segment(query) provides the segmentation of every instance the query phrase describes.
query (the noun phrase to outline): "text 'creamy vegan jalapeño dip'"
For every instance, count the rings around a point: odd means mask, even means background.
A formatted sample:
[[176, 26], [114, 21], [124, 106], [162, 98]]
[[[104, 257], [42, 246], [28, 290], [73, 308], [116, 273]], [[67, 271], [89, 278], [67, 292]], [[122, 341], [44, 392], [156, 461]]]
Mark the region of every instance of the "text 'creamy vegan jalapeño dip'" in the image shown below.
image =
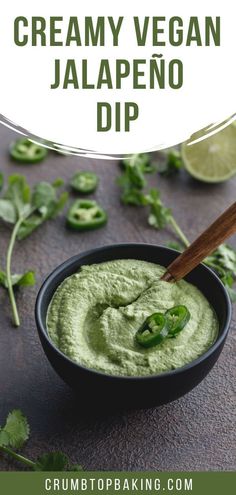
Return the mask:
[[[218, 332], [218, 323], [215, 313], [205, 297], [196, 287], [183, 280], [174, 284], [159, 280], [165, 269], [158, 265], [144, 261], [130, 259], [128, 260], [118, 260], [97, 264], [82, 266], [79, 272], [65, 279], [55, 292], [49, 307], [47, 317], [47, 326], [49, 335], [53, 342], [63, 353], [76, 362], [86, 367], [111, 375], [140, 376], [156, 374], [181, 367], [203, 354], [215, 342]], [[140, 347], [135, 338], [136, 332], [148, 316], [156, 312], [163, 312], [177, 305], [185, 305], [189, 310], [191, 317], [184, 329], [174, 338], [165, 339], [161, 344], [148, 348]]]

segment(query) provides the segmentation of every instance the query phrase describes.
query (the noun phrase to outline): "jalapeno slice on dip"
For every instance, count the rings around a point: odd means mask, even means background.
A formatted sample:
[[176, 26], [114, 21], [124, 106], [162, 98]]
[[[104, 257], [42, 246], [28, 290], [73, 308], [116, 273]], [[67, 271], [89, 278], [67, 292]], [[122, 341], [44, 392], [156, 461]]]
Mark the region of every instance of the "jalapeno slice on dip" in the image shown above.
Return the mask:
[[36, 163], [42, 161], [46, 157], [48, 153], [47, 149], [37, 144], [32, 142], [28, 138], [24, 138], [16, 141], [10, 146], [10, 154], [12, 158], [16, 161], [23, 163]]
[[73, 204], [69, 210], [67, 217], [67, 222], [68, 226], [75, 230], [82, 231], [94, 229], [101, 227], [106, 224], [107, 220], [107, 215], [103, 208], [99, 206], [97, 202], [93, 200], [89, 200], [77, 199]]
[[98, 176], [93, 172], [86, 171], [83, 171], [75, 173], [70, 182], [71, 187], [76, 191], [77, 191], [84, 194], [88, 194], [93, 192], [97, 188], [98, 182]]
[[190, 318], [190, 313], [186, 307], [182, 305], [178, 305], [166, 311], [165, 314], [161, 313], [155, 313], [149, 316], [138, 330], [135, 336], [138, 343], [144, 347], [151, 347], [155, 346], [159, 344], [165, 339], [174, 337], [185, 327], [188, 322]]
[[155, 345], [159, 344], [167, 337], [168, 333], [168, 327], [167, 327], [165, 315], [161, 313], [154, 313], [147, 318], [139, 329], [136, 334], [136, 341], [141, 345], [146, 348], [155, 346]]
[[178, 305], [166, 311], [165, 315], [168, 328], [168, 337], [171, 338], [176, 336], [186, 325], [190, 319], [190, 313], [186, 306], [182, 305]]

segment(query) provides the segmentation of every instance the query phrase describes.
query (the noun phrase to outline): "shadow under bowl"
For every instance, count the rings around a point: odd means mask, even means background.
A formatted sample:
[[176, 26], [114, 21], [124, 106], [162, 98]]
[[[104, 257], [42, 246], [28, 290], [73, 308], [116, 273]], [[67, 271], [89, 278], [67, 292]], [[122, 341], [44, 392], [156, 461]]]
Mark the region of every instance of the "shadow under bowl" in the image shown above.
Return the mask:
[[185, 279], [197, 287], [205, 296], [215, 310], [219, 323], [219, 334], [215, 343], [201, 356], [183, 367], [162, 374], [140, 377], [130, 377], [106, 375], [95, 370], [86, 368], [74, 362], [60, 351], [53, 343], [48, 335], [46, 324], [47, 309], [55, 291], [65, 278], [77, 272], [82, 265], [86, 265], [120, 259], [138, 259], [162, 265], [166, 267], [180, 254], [176, 251], [167, 247], [145, 244], [128, 243], [107, 246], [94, 249], [72, 257], [54, 270], [44, 282], [37, 296], [35, 311], [36, 322], [40, 339], [46, 355], [54, 369], [63, 380], [75, 390], [82, 404], [86, 404], [90, 407], [97, 407], [101, 404], [105, 407], [117, 408], [136, 407], [144, 408], [165, 404], [182, 396], [198, 385], [209, 372], [219, 357], [228, 334], [231, 317], [231, 305], [227, 291], [220, 280], [214, 272], [206, 266], [202, 264], [193, 270]]

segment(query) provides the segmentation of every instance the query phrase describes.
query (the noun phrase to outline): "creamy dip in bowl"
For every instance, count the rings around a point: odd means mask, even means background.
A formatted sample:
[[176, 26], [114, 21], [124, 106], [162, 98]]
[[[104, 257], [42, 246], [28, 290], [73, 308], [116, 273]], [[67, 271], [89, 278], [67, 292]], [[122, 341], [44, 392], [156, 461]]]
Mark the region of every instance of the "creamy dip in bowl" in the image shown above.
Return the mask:
[[[49, 360], [59, 375], [83, 397], [86, 403], [98, 397], [98, 389], [102, 404], [112, 404], [117, 407], [132, 406], [144, 407], [161, 404], [173, 400], [189, 391], [201, 381], [211, 369], [220, 354], [228, 332], [231, 314], [231, 306], [227, 292], [218, 277], [207, 267], [201, 264], [184, 280], [174, 284], [160, 281], [160, 277], [164, 270], [179, 254], [175, 251], [166, 247], [143, 244], [121, 244], [95, 249], [72, 258], [61, 265], [49, 276], [40, 289], [36, 304], [36, 321], [41, 342]], [[139, 346], [135, 338], [138, 329], [149, 315], [156, 312], [165, 314], [166, 310], [174, 306], [184, 304], [190, 312], [190, 319], [182, 331], [174, 338], [165, 339], [162, 343], [148, 349]]]
[[[215, 312], [203, 294], [194, 286], [183, 280], [174, 284], [159, 280], [166, 268], [146, 261], [131, 259], [123, 259], [82, 266], [78, 272], [65, 279], [57, 289], [48, 308], [47, 325], [49, 335], [56, 346], [70, 358], [79, 364], [111, 375], [142, 376], [161, 373], [181, 367], [202, 355], [216, 340], [219, 326]], [[147, 349], [139, 345], [135, 339], [136, 332], [148, 316], [156, 312], [164, 312], [176, 305], [185, 305], [190, 313], [190, 320], [184, 329], [174, 338], [165, 339], [161, 344]]]

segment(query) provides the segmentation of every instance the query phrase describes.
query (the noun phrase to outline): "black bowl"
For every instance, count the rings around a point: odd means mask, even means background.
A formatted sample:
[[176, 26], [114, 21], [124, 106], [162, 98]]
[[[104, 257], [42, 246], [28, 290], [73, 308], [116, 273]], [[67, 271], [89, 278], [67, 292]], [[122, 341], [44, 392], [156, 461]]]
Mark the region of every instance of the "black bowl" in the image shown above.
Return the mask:
[[186, 280], [198, 287], [208, 300], [214, 309], [219, 321], [219, 334], [216, 341], [209, 350], [200, 357], [181, 368], [160, 374], [144, 377], [124, 377], [107, 375], [91, 369], [86, 368], [72, 361], [59, 350], [55, 346], [48, 336], [46, 325], [46, 317], [48, 306], [57, 287], [64, 279], [77, 271], [81, 265], [97, 263], [118, 259], [139, 259], [167, 266], [180, 254], [174, 250], [165, 247], [146, 244], [118, 244], [94, 249], [73, 257], [62, 264], [52, 272], [43, 284], [39, 292], [36, 302], [35, 316], [40, 339], [44, 350], [52, 366], [63, 380], [79, 393], [82, 403], [97, 406], [98, 402], [104, 406], [125, 407], [149, 407], [166, 403], [174, 400], [185, 394], [195, 387], [209, 372], [217, 360], [221, 352], [228, 333], [231, 317], [231, 305], [228, 294], [222, 283], [213, 271], [201, 264], [187, 276]]

